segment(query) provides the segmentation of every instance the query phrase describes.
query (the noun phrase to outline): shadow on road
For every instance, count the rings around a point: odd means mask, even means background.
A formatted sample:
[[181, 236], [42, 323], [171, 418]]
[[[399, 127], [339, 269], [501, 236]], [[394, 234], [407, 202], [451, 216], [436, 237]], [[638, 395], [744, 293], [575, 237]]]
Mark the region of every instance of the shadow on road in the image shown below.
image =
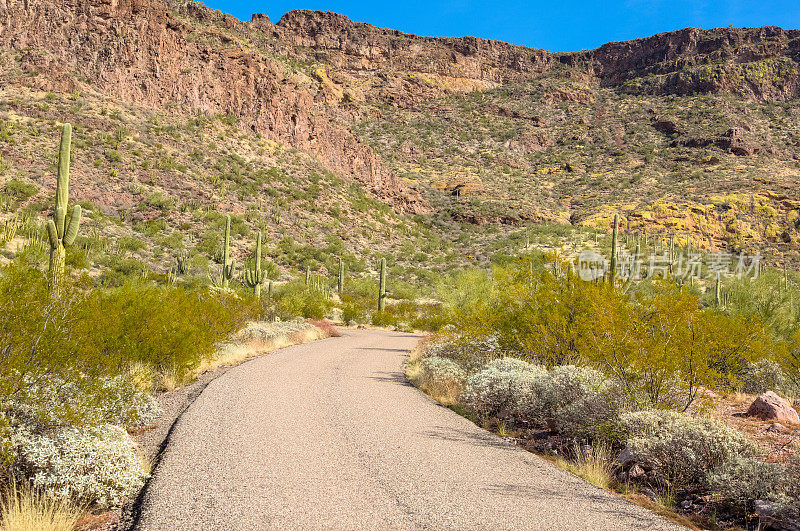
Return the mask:
[[422, 435], [432, 438], [453, 442], [466, 442], [480, 446], [489, 446], [506, 449], [511, 449], [513, 446], [499, 438], [489, 433], [482, 433], [464, 429], [460, 429], [437, 426], [434, 430], [422, 431]]
[[406, 386], [411, 386], [411, 383], [407, 379], [404, 374], [397, 372], [380, 372], [373, 376], [366, 377], [373, 380], [391, 382], [397, 383]]

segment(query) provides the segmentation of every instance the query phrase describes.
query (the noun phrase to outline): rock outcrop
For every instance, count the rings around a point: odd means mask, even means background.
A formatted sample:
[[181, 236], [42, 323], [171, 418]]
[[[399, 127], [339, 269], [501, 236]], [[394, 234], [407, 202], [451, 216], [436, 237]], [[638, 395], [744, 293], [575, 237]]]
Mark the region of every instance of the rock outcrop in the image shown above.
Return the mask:
[[[236, 116], [239, 125], [318, 157], [330, 170], [356, 179], [377, 197], [391, 204], [399, 211], [421, 212], [428, 207], [415, 190], [406, 190], [369, 147], [359, 142], [345, 126], [339, 124], [324, 105], [283, 66], [274, 60], [240, 45], [224, 32], [211, 28], [205, 40], [192, 39], [192, 26], [157, 0], [68, 0], [56, 3], [39, 0], [9, 0], [0, 10], [0, 46], [18, 53], [20, 67], [31, 74], [30, 82], [43, 90], [72, 90], [78, 87], [80, 78], [89, 83], [91, 89], [113, 95], [123, 101], [163, 109], [174, 106], [184, 111], [202, 111]], [[197, 18], [212, 16], [204, 6], [191, 4]], [[269, 24], [261, 17], [257, 17], [257, 25]]]

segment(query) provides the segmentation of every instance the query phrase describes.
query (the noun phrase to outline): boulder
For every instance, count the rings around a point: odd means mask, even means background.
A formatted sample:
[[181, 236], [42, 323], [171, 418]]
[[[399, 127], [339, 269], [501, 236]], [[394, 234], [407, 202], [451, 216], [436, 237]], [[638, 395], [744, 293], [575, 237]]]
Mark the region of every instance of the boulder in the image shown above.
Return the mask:
[[758, 397], [750, 406], [747, 412], [748, 415], [760, 418], [764, 420], [774, 420], [778, 422], [800, 423], [800, 417], [797, 412], [789, 403], [772, 391], [767, 391]]
[[620, 454], [617, 460], [620, 465], [624, 468], [628, 467], [636, 462], [636, 460], [632, 450], [627, 446]]

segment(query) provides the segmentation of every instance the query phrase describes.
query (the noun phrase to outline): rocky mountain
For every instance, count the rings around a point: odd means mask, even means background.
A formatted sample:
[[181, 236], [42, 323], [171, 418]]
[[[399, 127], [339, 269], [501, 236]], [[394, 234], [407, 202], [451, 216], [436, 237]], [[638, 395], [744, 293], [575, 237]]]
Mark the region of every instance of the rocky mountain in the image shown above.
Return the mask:
[[[606, 229], [613, 211], [623, 212], [634, 231], [691, 233], [700, 246], [793, 254], [800, 234], [798, 179], [800, 175], [800, 31], [777, 28], [686, 29], [574, 53], [553, 53], [485, 39], [420, 37], [352, 21], [334, 13], [292, 10], [275, 23], [261, 13], [244, 22], [189, 0], [0, 0], [0, 145], [7, 209], [42, 215], [52, 178], [48, 173], [56, 123], [69, 120], [76, 124], [75, 195], [98, 212], [98, 229], [113, 221], [120, 236], [138, 223], [135, 238], [180, 240], [162, 260], [204, 238], [203, 218], [212, 210], [239, 214], [248, 230], [262, 228], [272, 237], [274, 258], [285, 268], [306, 260], [323, 269], [337, 249], [350, 249], [354, 260], [387, 252], [409, 263], [458, 262], [453, 256], [486, 257], [490, 243], [530, 222], [550, 222]], [[13, 192], [27, 182], [39, 188], [22, 199]], [[287, 238], [305, 250], [299, 258], [287, 250]]]

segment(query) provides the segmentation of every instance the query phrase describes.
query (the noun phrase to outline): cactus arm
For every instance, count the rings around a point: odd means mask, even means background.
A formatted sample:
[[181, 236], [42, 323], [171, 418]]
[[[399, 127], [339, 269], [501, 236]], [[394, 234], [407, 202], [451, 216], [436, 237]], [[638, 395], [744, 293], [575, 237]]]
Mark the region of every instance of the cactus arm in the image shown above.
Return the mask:
[[59, 242], [58, 243], [57, 229], [52, 219], [48, 219], [46, 225], [49, 242], [51, 248], [57, 247]]
[[58, 173], [55, 210], [56, 208], [56, 214], [60, 208], [66, 209], [68, 197], [71, 140], [72, 126], [68, 123], [63, 124], [58, 163]]
[[71, 218], [66, 228], [63, 241], [65, 246], [69, 246], [73, 244], [77, 236], [80, 224], [82, 210], [80, 205], [76, 205], [73, 209]]
[[256, 257], [256, 262], [255, 271], [261, 271], [261, 250], [262, 236], [260, 231], [257, 236]]

